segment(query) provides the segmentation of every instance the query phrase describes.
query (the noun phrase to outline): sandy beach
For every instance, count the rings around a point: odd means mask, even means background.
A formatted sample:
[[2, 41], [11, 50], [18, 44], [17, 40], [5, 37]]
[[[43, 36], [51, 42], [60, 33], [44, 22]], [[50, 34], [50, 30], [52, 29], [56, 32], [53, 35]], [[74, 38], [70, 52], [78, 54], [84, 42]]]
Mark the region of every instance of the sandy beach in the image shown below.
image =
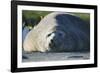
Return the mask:
[[90, 53], [88, 52], [66, 52], [60, 53], [56, 53], [52, 52], [54, 53], [49, 52], [45, 53], [37, 52], [27, 53], [23, 52], [23, 54], [22, 61], [25, 62], [33, 62], [46, 61], [54, 61], [67, 60], [85, 60], [90, 58]]

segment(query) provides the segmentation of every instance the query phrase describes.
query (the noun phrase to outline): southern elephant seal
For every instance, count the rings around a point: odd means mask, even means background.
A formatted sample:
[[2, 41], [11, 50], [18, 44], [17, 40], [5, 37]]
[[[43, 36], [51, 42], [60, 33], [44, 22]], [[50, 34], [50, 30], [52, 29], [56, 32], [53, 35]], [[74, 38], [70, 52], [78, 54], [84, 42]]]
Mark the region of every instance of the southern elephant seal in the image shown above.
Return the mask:
[[27, 35], [24, 41], [23, 46], [24, 50], [29, 52], [34, 51], [44, 52], [48, 51], [55, 52], [59, 52], [76, 51], [89, 51], [90, 47], [90, 31], [89, 24], [86, 24], [86, 22], [82, 20], [82, 19], [78, 17], [73, 14], [61, 12], [53, 12], [47, 15], [35, 26], [34, 27]]

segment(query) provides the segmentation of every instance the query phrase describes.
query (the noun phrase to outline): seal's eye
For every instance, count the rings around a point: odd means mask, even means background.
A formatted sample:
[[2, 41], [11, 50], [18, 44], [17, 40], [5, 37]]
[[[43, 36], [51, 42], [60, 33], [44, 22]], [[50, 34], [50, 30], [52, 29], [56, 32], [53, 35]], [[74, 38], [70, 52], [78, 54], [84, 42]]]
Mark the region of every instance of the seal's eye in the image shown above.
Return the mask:
[[47, 35], [47, 37], [51, 36], [52, 33], [51, 33]]
[[60, 31], [55, 34], [62, 37], [66, 36], [65, 35], [65, 33], [61, 31]]
[[58, 33], [59, 37], [60, 36], [64, 35], [62, 33]]

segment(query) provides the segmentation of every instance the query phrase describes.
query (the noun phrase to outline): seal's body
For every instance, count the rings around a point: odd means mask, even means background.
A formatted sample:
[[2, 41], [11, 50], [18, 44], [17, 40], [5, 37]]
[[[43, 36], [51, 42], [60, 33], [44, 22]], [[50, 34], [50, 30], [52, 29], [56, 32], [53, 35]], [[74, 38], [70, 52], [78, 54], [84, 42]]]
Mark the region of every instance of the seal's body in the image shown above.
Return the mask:
[[51, 13], [44, 17], [40, 22], [40, 23], [35, 26], [27, 35], [24, 41], [23, 46], [24, 50], [29, 52], [34, 51], [47, 52], [45, 51], [58, 52], [75, 51], [85, 51], [89, 50], [90, 46], [90, 31], [88, 25], [89, 24], [87, 24], [82, 20], [78, 17], [74, 15], [66, 13], [60, 12], [55, 12]]

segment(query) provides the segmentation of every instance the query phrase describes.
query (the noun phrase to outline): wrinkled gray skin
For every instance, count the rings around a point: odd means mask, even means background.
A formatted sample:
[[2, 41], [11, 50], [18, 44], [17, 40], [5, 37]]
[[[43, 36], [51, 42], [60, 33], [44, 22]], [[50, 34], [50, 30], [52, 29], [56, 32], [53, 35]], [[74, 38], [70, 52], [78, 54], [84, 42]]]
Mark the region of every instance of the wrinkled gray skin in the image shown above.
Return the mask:
[[[41, 39], [40, 38], [38, 39], [33, 37], [33, 38], [31, 37], [31, 41], [33, 39], [34, 42], [34, 43], [31, 42], [29, 43], [34, 44], [36, 42], [40, 41], [39, 40], [43, 39], [42, 40], [44, 45], [45, 44], [47, 43], [44, 43], [45, 39], [51, 37], [52, 35], [53, 34], [54, 34], [52, 38], [53, 39], [50, 39], [49, 43], [47, 48], [48, 48], [47, 50], [43, 51], [39, 50], [39, 47], [36, 48], [36, 47], [37, 46], [41, 45], [42, 41], [41, 43], [35, 46], [35, 48], [32, 48], [36, 50], [30, 50], [33, 51], [48, 52], [65, 52], [69, 51], [73, 52], [78, 51], [84, 52], [82, 51], [89, 51], [90, 47], [90, 31], [89, 24], [87, 24], [82, 20], [78, 17], [74, 15], [66, 13], [60, 12], [55, 12], [51, 13], [44, 17], [36, 27], [35, 29], [34, 27], [32, 31], [31, 29], [31, 31], [27, 36], [28, 40], [30, 40], [29, 38], [30, 36], [34, 35], [38, 35], [36, 36], [41, 37]], [[39, 30], [42, 32], [36, 34], [36, 31], [35, 34], [32, 32]], [[52, 32], [50, 31], [49, 33], [47, 33], [49, 29], [49, 28], [51, 29], [49, 30], [53, 29], [52, 30]], [[42, 37], [42, 35], [45, 35], [45, 38], [42, 39]], [[25, 48], [27, 49], [29, 48], [25, 47], [24, 46], [24, 50]], [[42, 34], [43, 32], [45, 34]], [[43, 48], [45, 49], [44, 46]], [[27, 42], [26, 40], [25, 42]], [[53, 27], [51, 28], [50, 27]], [[29, 35], [30, 34], [32, 35]]]

